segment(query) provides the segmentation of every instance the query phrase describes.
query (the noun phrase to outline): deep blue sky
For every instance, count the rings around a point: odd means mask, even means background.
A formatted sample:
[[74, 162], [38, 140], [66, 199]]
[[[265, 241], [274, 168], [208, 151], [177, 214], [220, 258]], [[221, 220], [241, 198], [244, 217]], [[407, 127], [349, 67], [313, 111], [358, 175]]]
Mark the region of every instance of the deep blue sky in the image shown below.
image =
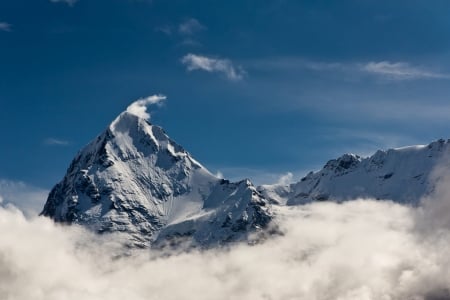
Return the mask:
[[75, 2], [40, 0], [0, 0], [0, 179], [19, 181], [47, 189], [61, 179], [74, 154], [99, 133], [134, 100], [154, 94], [163, 94], [169, 97], [163, 107], [152, 110], [152, 122], [164, 127], [167, 132], [213, 172], [221, 171], [225, 177], [238, 178], [250, 177], [258, 183], [275, 180], [278, 175], [293, 171], [297, 179], [309, 170], [318, 168], [329, 159], [347, 152], [366, 155], [378, 149], [427, 142], [440, 138], [450, 138], [450, 32], [450, 1], [382, 1], [378, 0], [330, 1], [271, 1], [249, 0], [224, 1], [202, 0], [191, 1], [171, 0], [79, 0]]

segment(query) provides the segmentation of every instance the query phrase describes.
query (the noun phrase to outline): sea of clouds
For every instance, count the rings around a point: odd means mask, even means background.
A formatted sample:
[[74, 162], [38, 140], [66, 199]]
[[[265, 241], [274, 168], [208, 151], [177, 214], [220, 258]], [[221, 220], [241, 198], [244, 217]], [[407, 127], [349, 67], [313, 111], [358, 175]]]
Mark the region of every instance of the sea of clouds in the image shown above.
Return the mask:
[[434, 174], [437, 186], [433, 195], [424, 199], [420, 207], [412, 207], [391, 202], [360, 199], [339, 204], [330, 202], [316, 203], [303, 206], [277, 208], [278, 224], [282, 233], [256, 245], [236, 245], [228, 249], [174, 253], [152, 250], [141, 251], [129, 256], [117, 256], [119, 247], [112, 236], [97, 236], [76, 226], [58, 226], [48, 219], [40, 217], [26, 217], [21, 211], [10, 204], [0, 208], [0, 299], [28, 300], [117, 299], [143, 300], [154, 299], [174, 300], [185, 299], [309, 299], [383, 300], [394, 299], [450, 299], [450, 189], [446, 184], [450, 178], [438, 170]]

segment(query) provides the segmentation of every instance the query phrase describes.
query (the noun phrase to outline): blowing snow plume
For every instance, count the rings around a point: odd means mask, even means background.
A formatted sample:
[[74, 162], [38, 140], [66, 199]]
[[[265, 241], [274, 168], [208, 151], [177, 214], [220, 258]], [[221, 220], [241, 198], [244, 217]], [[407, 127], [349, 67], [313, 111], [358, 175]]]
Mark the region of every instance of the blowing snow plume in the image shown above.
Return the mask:
[[148, 120], [150, 119], [150, 114], [147, 110], [147, 106], [149, 105], [156, 104], [161, 104], [167, 97], [163, 95], [153, 95], [148, 97], [139, 99], [134, 102], [127, 107], [126, 111], [141, 118]]

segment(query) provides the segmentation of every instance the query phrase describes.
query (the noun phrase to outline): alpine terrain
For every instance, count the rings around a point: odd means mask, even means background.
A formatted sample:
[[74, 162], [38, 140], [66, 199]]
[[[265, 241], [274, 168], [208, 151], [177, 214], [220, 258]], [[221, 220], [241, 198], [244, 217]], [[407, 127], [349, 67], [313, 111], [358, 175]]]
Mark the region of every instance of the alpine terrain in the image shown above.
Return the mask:
[[438, 167], [450, 169], [448, 162], [450, 151], [450, 141], [441, 139], [426, 145], [411, 146], [384, 151], [378, 150], [374, 155], [364, 158], [354, 154], [345, 154], [339, 158], [328, 161], [321, 170], [309, 173], [298, 182], [287, 185], [264, 185], [257, 188], [271, 202], [283, 205], [297, 205], [315, 201], [324, 201], [328, 200], [341, 201], [350, 200], [358, 198], [371, 198], [394, 201], [405, 204], [418, 205], [421, 198], [433, 192], [436, 182], [433, 171]]
[[248, 234], [264, 228], [272, 218], [271, 205], [256, 189], [249, 180], [233, 183], [213, 175], [180, 146], [168, 137], [162, 128], [151, 124], [146, 119], [126, 110], [118, 116], [103, 133], [98, 136], [76, 155], [62, 181], [52, 189], [41, 214], [59, 222], [71, 224], [80, 224], [100, 233], [120, 232], [126, 234], [129, 246], [147, 247], [152, 244], [169, 242], [175, 243], [181, 238], [190, 239], [194, 245], [209, 246], [231, 241], [246, 239]]
[[190, 242], [192, 246], [209, 247], [235, 241], [248, 240], [250, 234], [262, 232], [276, 216], [277, 207], [304, 204], [315, 201], [343, 201], [358, 198], [387, 199], [416, 206], [422, 197], [433, 191], [435, 180], [429, 180], [436, 166], [442, 165], [450, 147], [450, 141], [440, 140], [425, 146], [413, 146], [376, 152], [373, 156], [363, 158], [353, 154], [346, 154], [337, 159], [330, 160], [321, 170], [309, 173], [297, 183], [286, 185], [264, 185], [257, 188], [248, 180], [233, 182], [216, 177], [166, 134], [162, 128], [151, 124], [147, 119], [148, 115], [142, 115], [127, 109], [112, 122], [107, 129], [79, 152], [70, 165], [65, 176], [51, 191], [41, 214], [61, 223], [80, 224], [100, 233], [120, 233], [124, 235], [128, 245], [134, 247], [144, 247], [166, 245], [176, 246], [180, 240]]

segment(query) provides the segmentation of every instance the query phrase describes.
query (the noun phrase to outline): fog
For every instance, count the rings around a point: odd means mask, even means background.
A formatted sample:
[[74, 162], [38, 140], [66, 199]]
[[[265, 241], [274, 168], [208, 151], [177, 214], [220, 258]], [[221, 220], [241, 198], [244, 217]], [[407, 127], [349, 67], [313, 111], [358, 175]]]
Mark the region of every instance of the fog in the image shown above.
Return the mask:
[[275, 207], [277, 230], [282, 233], [256, 245], [236, 244], [227, 249], [176, 253], [163, 250], [144, 250], [122, 255], [119, 236], [96, 235], [77, 226], [61, 226], [44, 217], [30, 217], [10, 203], [0, 208], [0, 300], [40, 300], [105, 299], [109, 300], [172, 299], [256, 299], [338, 299], [343, 300], [450, 299], [450, 192], [448, 172], [443, 168], [434, 171], [430, 179], [437, 184], [431, 195], [423, 199], [419, 207], [411, 207], [387, 201], [359, 199], [342, 203], [324, 202], [295, 207]]
[[[291, 299], [445, 299], [450, 283], [450, 235], [446, 223], [433, 222], [437, 212], [431, 203], [437, 199], [426, 199], [422, 208], [412, 208], [386, 201], [356, 200], [341, 204], [331, 203], [319, 203], [293, 208], [278, 209], [279, 225], [283, 235], [271, 238], [265, 242], [254, 246], [237, 245], [228, 250], [214, 250], [167, 255], [168, 253], [153, 251], [143, 251], [128, 257], [117, 258], [114, 254], [118, 252], [114, 237], [99, 237], [76, 227], [55, 226], [50, 220], [39, 217], [28, 219], [17, 209], [11, 206], [0, 209], [0, 299], [58, 299]], [[446, 215], [439, 203], [439, 214]]]

